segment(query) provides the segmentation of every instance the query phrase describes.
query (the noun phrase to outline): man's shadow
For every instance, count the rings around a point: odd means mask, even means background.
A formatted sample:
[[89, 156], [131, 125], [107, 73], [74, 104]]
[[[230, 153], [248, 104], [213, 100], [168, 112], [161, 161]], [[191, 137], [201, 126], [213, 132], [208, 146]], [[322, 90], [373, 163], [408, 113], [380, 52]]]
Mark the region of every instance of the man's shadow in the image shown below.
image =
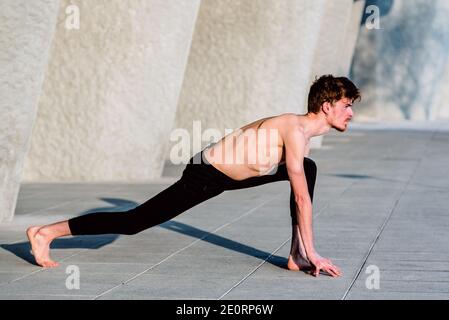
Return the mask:
[[198, 228], [193, 227], [177, 221], [171, 220], [160, 225], [160, 227], [199, 239], [208, 243], [212, 244], [240, 253], [257, 258], [261, 260], [265, 260], [269, 263], [281, 268], [287, 269], [287, 258], [271, 254], [271, 253], [241, 243]]
[[[209, 232], [177, 221], [171, 220], [159, 225], [160, 227], [192, 237], [234, 251], [266, 261], [278, 267], [287, 269], [287, 258], [274, 255], [270, 253], [226, 238]], [[117, 240], [121, 236], [114, 234], [107, 234], [103, 235], [94, 235], [76, 236], [69, 238], [65, 238], [55, 239], [51, 244], [51, 249], [99, 249]], [[110, 198], [99, 198], [102, 200], [115, 206], [94, 208], [81, 213], [80, 215], [87, 214], [93, 212], [116, 212], [129, 210], [137, 206], [137, 202], [122, 199]], [[18, 257], [32, 264], [36, 265], [35, 260], [31, 252], [31, 247], [29, 241], [10, 244], [0, 244], [0, 247], [12, 253]]]

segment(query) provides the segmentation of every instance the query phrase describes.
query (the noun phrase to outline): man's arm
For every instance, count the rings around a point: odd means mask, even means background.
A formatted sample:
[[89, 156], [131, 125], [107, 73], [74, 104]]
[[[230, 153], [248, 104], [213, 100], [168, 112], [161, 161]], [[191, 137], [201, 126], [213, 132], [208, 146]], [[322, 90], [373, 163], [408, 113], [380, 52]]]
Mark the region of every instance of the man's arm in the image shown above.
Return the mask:
[[299, 230], [304, 247], [307, 259], [315, 266], [314, 275], [317, 277], [321, 269], [333, 276], [337, 276], [341, 275], [341, 271], [328, 259], [319, 256], [314, 247], [312, 213], [312, 204], [308, 189], [307, 182], [304, 170], [303, 163], [306, 150], [307, 141], [302, 131], [299, 127], [293, 127], [288, 130], [284, 137], [286, 166], [296, 203], [297, 210], [296, 211]]
[[296, 210], [297, 214], [297, 219], [305, 249], [307, 257], [308, 259], [316, 253], [313, 242], [312, 208], [312, 204], [308, 190], [307, 182], [303, 165], [307, 142], [305, 137], [300, 128], [294, 127], [287, 132], [284, 138], [286, 166], [298, 210]]

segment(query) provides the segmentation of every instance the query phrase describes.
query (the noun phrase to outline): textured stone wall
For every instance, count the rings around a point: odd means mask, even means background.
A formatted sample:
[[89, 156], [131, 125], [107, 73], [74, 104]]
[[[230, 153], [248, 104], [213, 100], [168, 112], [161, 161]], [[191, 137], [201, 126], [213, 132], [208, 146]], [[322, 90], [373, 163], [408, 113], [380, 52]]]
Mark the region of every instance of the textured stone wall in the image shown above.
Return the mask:
[[8, 221], [12, 219], [15, 208], [22, 175], [23, 163], [29, 147], [30, 138], [40, 96], [48, 59], [49, 50], [54, 31], [58, 7], [58, 0], [1, 0], [0, 5], [0, 111], [1, 116], [0, 131], [0, 221]]
[[[318, 43], [316, 47], [313, 60], [310, 66], [311, 72], [310, 84], [318, 77], [324, 74], [332, 74], [336, 76], [349, 76], [349, 68], [354, 51], [358, 33], [360, 29], [360, 23], [362, 15], [364, 1], [344, 0], [339, 0], [335, 1], [327, 1], [324, 14], [319, 27], [319, 34]], [[311, 147], [320, 147], [322, 142], [323, 136], [312, 138]], [[304, 105], [307, 105], [307, 95], [304, 98]]]
[[[134, 181], [149, 180], [160, 176], [163, 168], [164, 156], [168, 147], [168, 137], [172, 127], [200, 1], [192, 0], [166, 1], [162, 0], [97, 0], [93, 1], [71, 0], [62, 0], [55, 37], [51, 52], [51, 56], [29, 154], [25, 165], [24, 181]], [[69, 4], [78, 5], [80, 15], [80, 30], [66, 28], [66, 9]]]
[[352, 6], [351, 11], [349, 17], [346, 21], [346, 28], [345, 37], [343, 40], [343, 45], [341, 51], [336, 55], [338, 56], [339, 68], [337, 74], [349, 76], [352, 63], [359, 33], [360, 29], [360, 26], [365, 7], [365, 0], [354, 0]]

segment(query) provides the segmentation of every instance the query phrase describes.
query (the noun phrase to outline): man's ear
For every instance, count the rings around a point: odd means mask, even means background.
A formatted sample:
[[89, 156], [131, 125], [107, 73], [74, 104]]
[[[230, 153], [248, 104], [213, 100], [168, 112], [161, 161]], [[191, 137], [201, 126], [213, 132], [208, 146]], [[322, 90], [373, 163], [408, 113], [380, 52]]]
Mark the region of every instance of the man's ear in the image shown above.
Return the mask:
[[322, 110], [326, 116], [328, 115], [332, 106], [330, 102], [324, 102], [322, 105]]

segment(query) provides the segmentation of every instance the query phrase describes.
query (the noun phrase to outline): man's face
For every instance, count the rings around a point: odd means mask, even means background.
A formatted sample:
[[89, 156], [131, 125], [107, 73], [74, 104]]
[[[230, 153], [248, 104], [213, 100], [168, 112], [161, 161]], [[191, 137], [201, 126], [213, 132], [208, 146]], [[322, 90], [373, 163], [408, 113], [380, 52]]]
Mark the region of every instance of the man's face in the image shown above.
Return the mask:
[[329, 116], [330, 123], [333, 128], [341, 132], [346, 131], [349, 121], [352, 119], [353, 115], [352, 107], [352, 103], [351, 99], [344, 97], [334, 103]]

